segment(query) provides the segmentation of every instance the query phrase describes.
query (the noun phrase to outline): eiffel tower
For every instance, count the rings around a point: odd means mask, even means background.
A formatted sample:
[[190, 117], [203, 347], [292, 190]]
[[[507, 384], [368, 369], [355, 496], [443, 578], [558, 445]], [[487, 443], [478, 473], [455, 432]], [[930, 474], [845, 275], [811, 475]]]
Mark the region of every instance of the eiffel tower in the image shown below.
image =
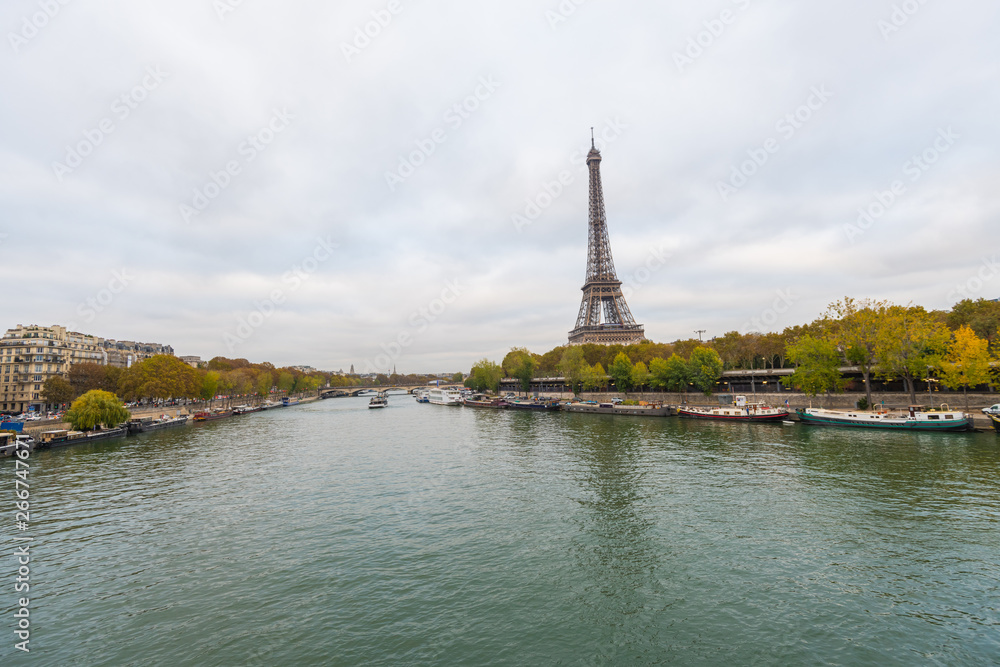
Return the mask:
[[583, 292], [583, 297], [575, 329], [568, 334], [570, 345], [593, 343], [606, 345], [619, 344], [626, 345], [638, 343], [645, 339], [643, 326], [635, 323], [621, 290], [622, 283], [617, 279], [608, 234], [600, 172], [601, 155], [594, 142], [592, 129], [592, 148], [587, 157], [589, 173], [589, 245], [587, 274]]

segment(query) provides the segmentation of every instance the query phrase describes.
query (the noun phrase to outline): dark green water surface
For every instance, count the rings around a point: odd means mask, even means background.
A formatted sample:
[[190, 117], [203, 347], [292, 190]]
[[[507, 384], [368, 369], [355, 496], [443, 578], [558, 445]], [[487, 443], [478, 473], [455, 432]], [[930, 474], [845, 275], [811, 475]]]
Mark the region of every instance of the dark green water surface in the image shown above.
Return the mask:
[[408, 396], [392, 396], [387, 410], [368, 411], [366, 399], [338, 399], [127, 439], [35, 454], [30, 460], [31, 520], [32, 553], [31, 654], [15, 652], [14, 465], [0, 461], [0, 490], [4, 503], [0, 651], [2, 665], [640, 665], [669, 663], [691, 665], [984, 665], [1000, 663], [1000, 446], [996, 434], [912, 434], [570, 414], [538, 414], [418, 405]]

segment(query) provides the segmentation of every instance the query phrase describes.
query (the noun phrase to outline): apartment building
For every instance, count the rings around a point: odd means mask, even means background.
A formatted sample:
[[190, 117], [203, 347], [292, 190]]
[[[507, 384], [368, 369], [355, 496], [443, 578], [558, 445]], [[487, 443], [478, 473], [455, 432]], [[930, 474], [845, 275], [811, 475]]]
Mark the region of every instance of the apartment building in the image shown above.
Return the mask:
[[35, 325], [27, 326], [18, 325], [6, 332], [0, 342], [0, 409], [11, 412], [21, 412], [32, 409], [40, 411], [45, 406], [41, 396], [42, 387], [47, 379], [54, 376], [66, 376], [72, 363], [102, 363], [103, 355], [100, 349], [101, 338], [69, 331], [60, 326], [44, 327]]
[[35, 325], [25, 326], [19, 324], [6, 332], [0, 342], [0, 410], [7, 412], [42, 411], [45, 407], [42, 391], [45, 381], [54, 376], [67, 377], [71, 366], [78, 363], [92, 363], [125, 367], [157, 354], [174, 354], [170, 346], [122, 341], [106, 340], [92, 335], [69, 331], [64, 327], [56, 325], [48, 327]]

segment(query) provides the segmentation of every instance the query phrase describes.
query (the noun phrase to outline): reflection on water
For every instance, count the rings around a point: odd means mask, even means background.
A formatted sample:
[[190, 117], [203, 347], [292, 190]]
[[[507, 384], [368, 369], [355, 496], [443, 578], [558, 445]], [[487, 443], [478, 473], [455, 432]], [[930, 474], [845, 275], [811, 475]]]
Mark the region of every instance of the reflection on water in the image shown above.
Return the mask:
[[[392, 396], [388, 410], [368, 411], [366, 399], [340, 399], [131, 438], [36, 454], [32, 459], [32, 658], [37, 664], [626, 664], [693, 663], [990, 664], [999, 657], [997, 598], [1000, 447], [995, 434], [909, 434], [576, 414], [539, 414], [417, 405], [408, 397]], [[28, 664], [8, 643], [0, 646], [2, 664]], [[13, 480], [12, 461], [0, 462], [0, 479]], [[0, 602], [8, 620], [16, 602], [7, 594]]]

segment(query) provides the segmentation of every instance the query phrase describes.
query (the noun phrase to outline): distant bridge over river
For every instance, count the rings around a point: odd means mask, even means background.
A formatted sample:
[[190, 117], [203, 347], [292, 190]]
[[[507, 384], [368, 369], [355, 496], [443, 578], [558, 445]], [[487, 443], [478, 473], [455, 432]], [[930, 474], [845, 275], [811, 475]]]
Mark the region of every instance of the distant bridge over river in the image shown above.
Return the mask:
[[[409, 394], [413, 394], [417, 389], [430, 389], [435, 387], [435, 385], [419, 384], [421, 385], [397, 385], [388, 387], [382, 386], [350, 387], [333, 387], [321, 390], [319, 393], [320, 398], [355, 397], [365, 392], [373, 391], [378, 392], [403, 391]], [[441, 385], [442, 388], [462, 388], [462, 385]]]

